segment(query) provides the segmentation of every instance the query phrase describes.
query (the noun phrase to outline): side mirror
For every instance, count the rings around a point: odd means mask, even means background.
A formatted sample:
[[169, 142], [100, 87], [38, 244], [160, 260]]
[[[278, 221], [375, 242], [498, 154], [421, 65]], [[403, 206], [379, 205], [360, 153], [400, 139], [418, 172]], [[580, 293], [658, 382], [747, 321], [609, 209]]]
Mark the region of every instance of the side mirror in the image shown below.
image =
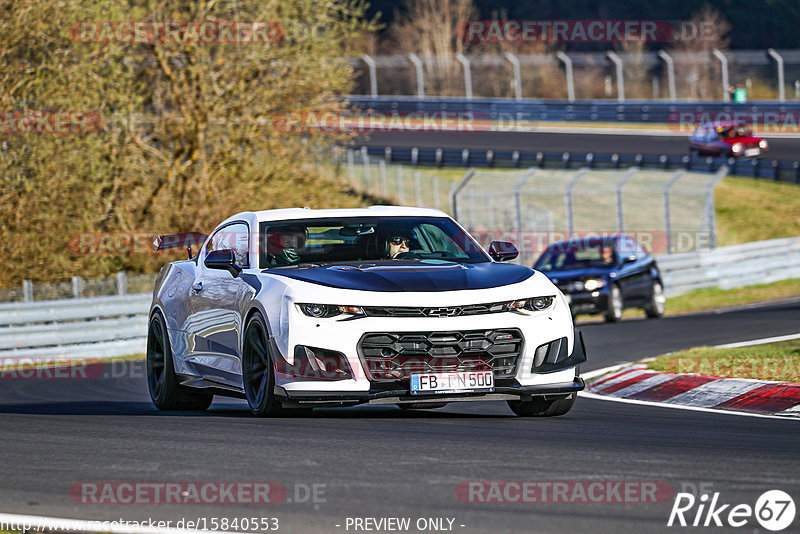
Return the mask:
[[515, 259], [519, 254], [518, 250], [512, 243], [503, 241], [491, 241], [489, 248], [489, 255], [496, 261], [502, 262]]
[[637, 256], [634, 254], [628, 256], [623, 259], [622, 264], [626, 264], [635, 262], [636, 260], [637, 262]]
[[204, 261], [205, 266], [210, 269], [219, 269], [228, 270], [234, 278], [237, 277], [242, 270], [235, 262], [235, 256], [233, 250], [227, 249], [222, 250], [216, 250], [209, 252]]

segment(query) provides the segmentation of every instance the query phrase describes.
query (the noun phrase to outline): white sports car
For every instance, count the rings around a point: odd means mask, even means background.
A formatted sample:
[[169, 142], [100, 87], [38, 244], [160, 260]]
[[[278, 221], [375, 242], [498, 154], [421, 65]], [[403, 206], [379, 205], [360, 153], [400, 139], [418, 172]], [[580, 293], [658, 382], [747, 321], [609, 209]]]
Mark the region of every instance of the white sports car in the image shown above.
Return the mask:
[[[378, 206], [369, 208], [316, 210], [298, 208], [239, 213], [225, 220], [210, 235], [182, 234], [203, 245], [193, 258], [164, 265], [156, 282], [150, 313], [147, 348], [148, 385], [153, 403], [162, 410], [207, 409], [215, 395], [245, 398], [254, 414], [265, 417], [294, 409], [372, 404], [395, 404], [403, 408], [435, 408], [456, 401], [504, 400], [520, 416], [552, 416], [567, 413], [584, 385], [577, 368], [586, 358], [582, 336], [574, 331], [569, 306], [561, 292], [542, 274], [523, 266], [502, 262], [517, 257], [513, 244], [493, 241], [487, 253], [460, 225], [443, 212], [434, 209]], [[187, 242], [178, 235], [160, 237], [156, 244], [161, 249]]]

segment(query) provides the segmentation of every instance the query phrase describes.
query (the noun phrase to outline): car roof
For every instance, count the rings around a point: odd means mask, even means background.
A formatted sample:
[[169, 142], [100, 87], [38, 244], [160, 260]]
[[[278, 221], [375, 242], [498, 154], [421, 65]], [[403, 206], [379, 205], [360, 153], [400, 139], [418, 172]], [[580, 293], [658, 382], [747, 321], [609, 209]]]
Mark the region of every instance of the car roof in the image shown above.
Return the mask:
[[255, 218], [257, 222], [291, 220], [348, 217], [387, 217], [391, 216], [428, 217], [439, 217], [448, 218], [449, 216], [440, 210], [432, 208], [406, 207], [402, 206], [372, 206], [363, 208], [314, 209], [306, 208], [287, 208], [238, 213], [228, 218], [223, 223], [234, 220]]

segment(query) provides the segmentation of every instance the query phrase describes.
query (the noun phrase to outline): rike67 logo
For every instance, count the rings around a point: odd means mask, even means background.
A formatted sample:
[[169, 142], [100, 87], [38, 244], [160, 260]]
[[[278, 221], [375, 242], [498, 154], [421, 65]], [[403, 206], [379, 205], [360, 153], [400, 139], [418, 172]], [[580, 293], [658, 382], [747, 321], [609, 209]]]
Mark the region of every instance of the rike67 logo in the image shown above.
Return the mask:
[[795, 517], [796, 510], [794, 501], [786, 492], [779, 490], [771, 490], [760, 495], [753, 506], [743, 503], [737, 504], [723, 503], [720, 498], [720, 493], [716, 492], [711, 495], [704, 493], [697, 499], [692, 493], [677, 493], [670, 515], [667, 526], [719, 527], [728, 526], [736, 528], [751, 524], [753, 519], [765, 529], [776, 532], [784, 530], [791, 525]]

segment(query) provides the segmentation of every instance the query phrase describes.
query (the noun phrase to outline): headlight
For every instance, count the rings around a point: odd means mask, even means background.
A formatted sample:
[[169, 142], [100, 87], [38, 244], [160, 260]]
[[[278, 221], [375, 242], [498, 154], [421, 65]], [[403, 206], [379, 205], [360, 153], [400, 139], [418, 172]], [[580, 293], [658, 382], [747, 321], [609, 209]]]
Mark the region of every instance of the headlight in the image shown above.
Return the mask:
[[298, 304], [299, 307], [305, 315], [316, 318], [329, 318], [344, 314], [349, 315], [360, 315], [364, 313], [362, 308], [355, 306], [325, 305], [326, 304]]
[[743, 147], [742, 143], [738, 142], [732, 145], [732, 150], [734, 153], [738, 153], [742, 152], [743, 148]]
[[589, 279], [584, 282], [584, 286], [585, 290], [589, 291], [593, 291], [597, 289], [601, 288], [605, 286], [605, 281], [601, 279]]
[[541, 297], [536, 297], [527, 299], [523, 299], [509, 302], [506, 306], [507, 310], [512, 311], [522, 310], [537, 311], [542, 311], [551, 307], [556, 296], [543, 296]]
[[769, 146], [767, 140], [763, 139], [761, 139], [758, 146], [763, 150], [768, 150]]

